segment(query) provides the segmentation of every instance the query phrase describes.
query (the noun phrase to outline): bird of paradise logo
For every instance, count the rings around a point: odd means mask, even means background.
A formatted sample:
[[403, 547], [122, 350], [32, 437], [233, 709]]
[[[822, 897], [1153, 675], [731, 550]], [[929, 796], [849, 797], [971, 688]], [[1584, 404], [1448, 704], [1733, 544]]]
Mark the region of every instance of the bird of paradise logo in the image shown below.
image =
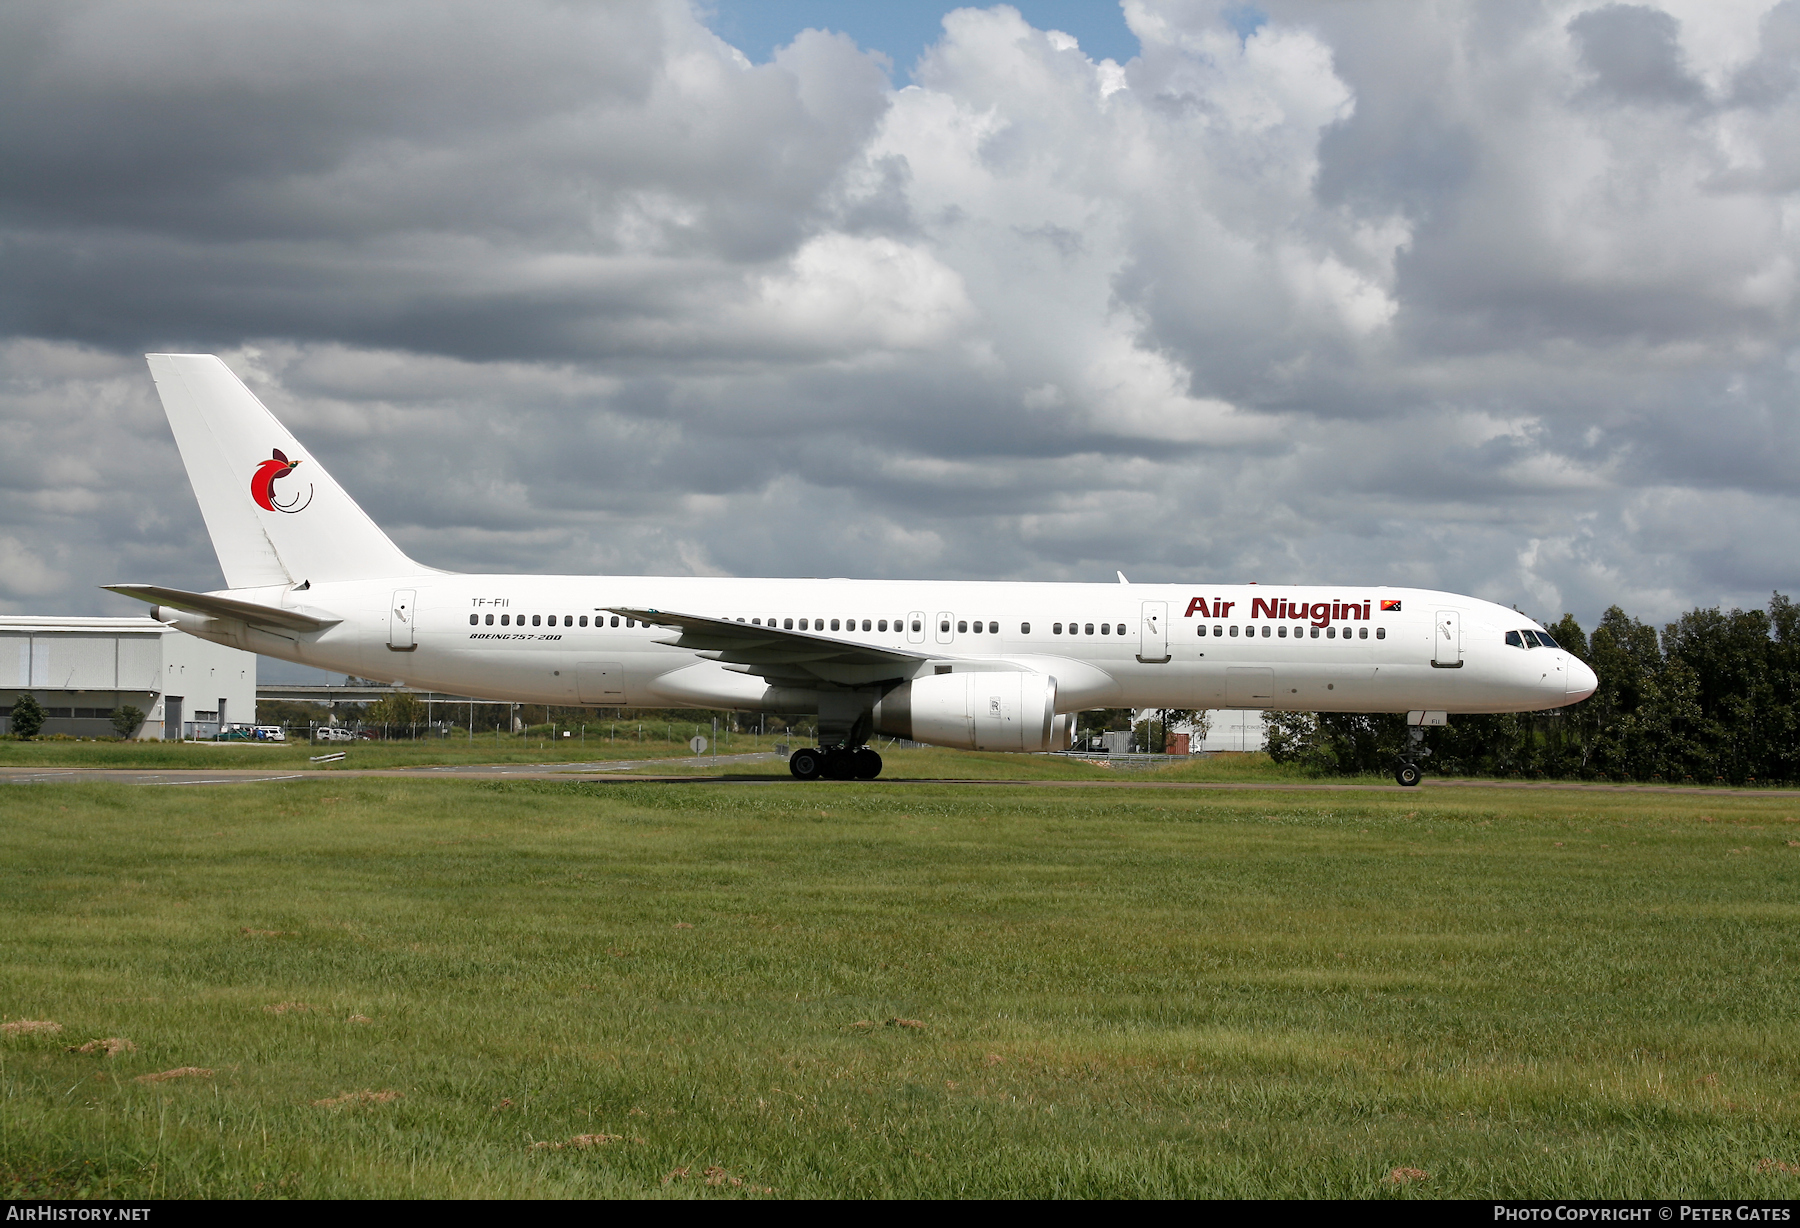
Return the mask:
[[303, 462], [299, 459], [290, 461], [280, 449], [274, 449], [271, 458], [260, 463], [252, 477], [250, 487], [252, 496], [257, 505], [266, 510], [291, 514], [304, 510], [310, 503], [314, 492], [311, 483], [303, 495], [295, 492], [285, 503], [277, 497], [274, 487], [276, 481], [287, 477]]

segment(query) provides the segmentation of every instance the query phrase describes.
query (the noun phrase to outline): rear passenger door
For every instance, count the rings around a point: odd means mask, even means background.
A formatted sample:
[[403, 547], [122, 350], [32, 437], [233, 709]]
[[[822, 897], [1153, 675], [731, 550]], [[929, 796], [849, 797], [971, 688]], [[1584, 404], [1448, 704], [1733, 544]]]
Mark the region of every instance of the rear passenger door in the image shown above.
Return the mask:
[[1138, 662], [1159, 664], [1166, 663], [1171, 659], [1168, 643], [1167, 614], [1167, 603], [1147, 601], [1141, 604], [1140, 631], [1140, 641], [1137, 656]]

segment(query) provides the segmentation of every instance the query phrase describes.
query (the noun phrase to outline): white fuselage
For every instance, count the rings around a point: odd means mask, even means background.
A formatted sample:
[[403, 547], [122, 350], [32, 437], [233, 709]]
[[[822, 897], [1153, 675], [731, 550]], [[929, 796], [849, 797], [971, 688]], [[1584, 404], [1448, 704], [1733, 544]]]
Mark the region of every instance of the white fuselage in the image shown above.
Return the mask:
[[[1564, 649], [1507, 644], [1506, 633], [1537, 626], [1508, 607], [1445, 592], [1360, 586], [1260, 586], [492, 575], [425, 575], [230, 592], [226, 595], [266, 605], [325, 609], [343, 620], [323, 631], [286, 635], [193, 615], [164, 615], [187, 631], [285, 660], [459, 695], [548, 705], [713, 707], [751, 711], [805, 712], [807, 695], [666, 642], [673, 633], [610, 613], [619, 607], [675, 611], [748, 623], [760, 619], [840, 640], [920, 654], [914, 676], [995, 669], [1053, 674], [1057, 712], [1103, 707], [1237, 708], [1361, 712], [1501, 712], [1554, 708], [1585, 698], [1596, 684], [1592, 672]], [[847, 675], [835, 681], [851, 687], [867, 680]]]

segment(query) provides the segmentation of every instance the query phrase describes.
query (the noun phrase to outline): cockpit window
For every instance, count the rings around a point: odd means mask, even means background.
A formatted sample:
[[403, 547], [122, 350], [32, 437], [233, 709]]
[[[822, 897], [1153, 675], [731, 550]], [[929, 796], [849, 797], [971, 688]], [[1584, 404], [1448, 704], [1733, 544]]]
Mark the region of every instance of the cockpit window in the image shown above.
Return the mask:
[[1505, 632], [1505, 642], [1508, 646], [1519, 647], [1524, 646], [1520, 632], [1516, 630]]
[[1535, 633], [1538, 640], [1542, 646], [1550, 648], [1560, 648], [1559, 644], [1546, 632], [1540, 630]]

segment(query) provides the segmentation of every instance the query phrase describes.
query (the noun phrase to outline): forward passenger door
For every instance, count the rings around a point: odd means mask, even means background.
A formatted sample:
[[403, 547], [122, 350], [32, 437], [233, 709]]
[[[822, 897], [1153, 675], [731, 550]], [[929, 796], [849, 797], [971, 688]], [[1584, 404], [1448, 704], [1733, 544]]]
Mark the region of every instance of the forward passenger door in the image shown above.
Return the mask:
[[1437, 668], [1460, 668], [1462, 664], [1461, 650], [1460, 613], [1453, 610], [1438, 610], [1435, 616], [1433, 666]]

